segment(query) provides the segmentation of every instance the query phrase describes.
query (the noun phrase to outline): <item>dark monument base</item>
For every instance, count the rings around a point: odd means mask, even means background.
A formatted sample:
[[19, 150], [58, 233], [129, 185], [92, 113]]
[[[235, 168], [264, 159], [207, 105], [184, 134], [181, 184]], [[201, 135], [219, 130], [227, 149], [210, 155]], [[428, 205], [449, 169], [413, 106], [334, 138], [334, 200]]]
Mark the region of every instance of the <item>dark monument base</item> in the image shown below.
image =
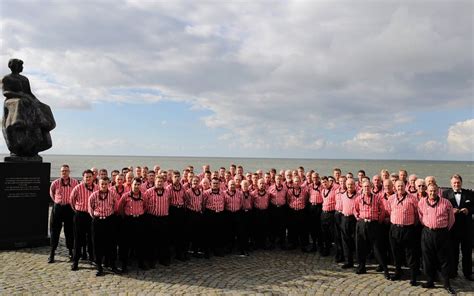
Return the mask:
[[0, 249], [11, 249], [49, 245], [48, 232], [49, 196], [50, 176], [51, 163], [32, 162], [5, 162], [0, 164]]

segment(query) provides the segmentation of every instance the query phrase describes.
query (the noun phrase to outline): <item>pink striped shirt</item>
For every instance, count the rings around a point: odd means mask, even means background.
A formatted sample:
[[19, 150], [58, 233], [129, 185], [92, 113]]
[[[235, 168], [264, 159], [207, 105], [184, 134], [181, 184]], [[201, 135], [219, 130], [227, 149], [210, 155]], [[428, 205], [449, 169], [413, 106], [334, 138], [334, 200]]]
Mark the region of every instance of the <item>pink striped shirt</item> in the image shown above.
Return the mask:
[[359, 195], [356, 200], [354, 210], [355, 216], [358, 220], [362, 220], [366, 219], [372, 221], [376, 221], [383, 222], [385, 215], [385, 211], [382, 200], [381, 201], [380, 195], [375, 195], [371, 193], [369, 197], [367, 197], [362, 194]]
[[355, 203], [357, 199], [358, 194], [355, 190], [353, 193], [349, 193], [347, 190], [345, 193], [341, 195], [342, 211], [343, 215], [348, 216], [354, 215], [355, 205]]
[[145, 212], [152, 215], [161, 217], [164, 216], [168, 216], [169, 212], [170, 200], [165, 194], [165, 188], [158, 188], [154, 187], [147, 190], [144, 195], [145, 205]]
[[266, 191], [261, 192], [259, 189], [255, 190], [251, 193], [253, 198], [253, 207], [257, 209], [264, 210], [268, 209], [270, 197], [268, 192]]
[[224, 192], [225, 196], [225, 209], [226, 211], [235, 212], [239, 211], [242, 207], [242, 195], [241, 191], [237, 190], [233, 192], [227, 190]]
[[251, 210], [253, 207], [252, 195], [251, 194], [249, 191], [245, 192], [242, 191], [242, 209], [245, 211]]
[[127, 192], [126, 189], [127, 188], [123, 185], [119, 187], [120, 186], [116, 185], [111, 187], [108, 189], [115, 191], [119, 196], [120, 197]]
[[203, 191], [202, 189], [198, 187], [199, 188], [191, 188], [187, 189], [186, 194], [185, 200], [186, 208], [192, 211], [197, 212], [202, 212], [203, 198]]
[[400, 196], [396, 193], [389, 197], [387, 205], [388, 206], [387, 210], [390, 216], [390, 223], [398, 225], [413, 225], [417, 222], [418, 212], [418, 199], [413, 195], [406, 192], [404, 196]]
[[72, 178], [69, 177], [68, 179], [64, 180], [61, 178], [57, 179], [53, 181], [50, 187], [50, 197], [52, 198], [53, 202], [62, 205], [70, 204], [70, 196], [72, 191], [74, 187], [78, 185], [79, 183], [76, 179]]
[[89, 198], [89, 209], [88, 207], [89, 214], [93, 217], [97, 217], [102, 218], [107, 217], [113, 215], [116, 208], [116, 203], [119, 197], [115, 192], [111, 190], [107, 190], [107, 192], [102, 192], [99, 190], [91, 194]]
[[324, 211], [333, 211], [335, 210], [336, 200], [336, 196], [335, 192], [334, 187], [332, 187], [329, 189], [324, 188], [322, 191], [323, 200], [322, 209]]
[[444, 198], [438, 196], [438, 198], [434, 203], [428, 198], [424, 199], [420, 199], [418, 203], [418, 210], [419, 218], [422, 224], [427, 227], [431, 229], [448, 228], [449, 230], [453, 226], [455, 218], [453, 209], [452, 205], [450, 201]]
[[384, 215], [384, 223], [390, 223], [390, 214], [387, 209], [388, 209], [389, 205], [389, 197], [394, 194], [389, 194], [385, 192], [381, 195], [381, 199], [384, 207], [385, 212]]
[[343, 188], [341, 187], [336, 190], [336, 195], [335, 200], [336, 198], [335, 206], [335, 210], [339, 212], [342, 212], [342, 195], [344, 195], [345, 194], [347, 190], [343, 190]]
[[300, 187], [299, 190], [293, 187], [288, 190], [288, 195], [287, 193], [288, 199], [288, 204], [290, 208], [297, 211], [302, 210], [305, 208], [308, 198], [308, 193], [307, 188]]
[[183, 207], [185, 202], [185, 198], [186, 192], [182, 185], [180, 184], [176, 187], [172, 184], [171, 184], [166, 187], [166, 192], [170, 197], [170, 202], [171, 206], [179, 207]]
[[217, 212], [221, 212], [224, 210], [225, 204], [225, 199], [224, 194], [222, 191], [218, 190], [217, 192], [213, 192], [212, 189], [209, 189], [204, 192], [204, 207], [207, 209]]
[[124, 213], [127, 216], [136, 216], [143, 215], [145, 211], [145, 206], [142, 192], [141, 191], [136, 195], [132, 193], [134, 192], [128, 192], [123, 195], [122, 195], [119, 206], [120, 212]]
[[268, 191], [270, 195], [270, 201], [273, 205], [280, 206], [285, 205], [286, 203], [287, 195], [287, 191], [286, 187], [282, 184], [281, 186], [277, 187], [275, 183], [269, 187]]
[[88, 204], [90, 195], [95, 191], [99, 190], [99, 189], [98, 185], [94, 184], [90, 187], [86, 187], [85, 183], [81, 183], [76, 186], [73, 189], [70, 196], [71, 200], [71, 207], [76, 211], [84, 212], [88, 212], [88, 208], [89, 206]]
[[315, 184], [311, 184], [313, 185], [307, 188], [309, 188], [309, 202], [313, 205], [318, 204], [322, 204], [323, 202], [323, 198], [321, 192], [322, 188], [320, 184], [316, 186]]
[[148, 181], [144, 181], [141, 185], [140, 187], [140, 191], [143, 193], [144, 193], [149, 189], [154, 187], [154, 183], [149, 183]]

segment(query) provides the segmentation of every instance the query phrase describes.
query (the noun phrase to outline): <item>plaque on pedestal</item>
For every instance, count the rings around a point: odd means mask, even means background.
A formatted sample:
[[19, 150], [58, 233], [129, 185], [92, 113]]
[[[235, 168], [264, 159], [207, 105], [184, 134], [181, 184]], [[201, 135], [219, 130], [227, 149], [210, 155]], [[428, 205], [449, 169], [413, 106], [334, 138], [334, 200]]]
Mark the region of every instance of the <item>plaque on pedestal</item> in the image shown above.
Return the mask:
[[49, 244], [48, 233], [49, 196], [50, 176], [51, 163], [33, 162], [5, 162], [0, 164], [0, 249], [12, 249], [16, 248], [40, 246]]

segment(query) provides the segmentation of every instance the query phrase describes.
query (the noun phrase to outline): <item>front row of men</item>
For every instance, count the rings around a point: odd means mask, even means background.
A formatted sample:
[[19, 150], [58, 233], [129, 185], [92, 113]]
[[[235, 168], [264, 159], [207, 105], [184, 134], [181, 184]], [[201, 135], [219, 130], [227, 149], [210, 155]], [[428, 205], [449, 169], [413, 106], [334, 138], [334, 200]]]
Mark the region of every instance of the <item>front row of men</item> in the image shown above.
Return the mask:
[[[211, 189], [203, 190], [200, 185], [198, 176], [193, 178], [190, 186], [186, 188], [180, 183], [180, 175], [178, 171], [173, 172], [173, 182], [165, 188], [163, 176], [156, 176], [154, 185], [144, 191], [141, 178], [134, 178], [130, 191], [126, 192], [120, 185], [110, 186], [108, 178], [102, 178], [97, 186], [92, 179], [92, 172], [88, 170], [83, 173], [83, 182], [79, 184], [73, 179], [68, 177], [69, 168], [64, 165], [61, 169], [62, 177], [51, 184], [51, 193], [55, 203], [52, 211], [51, 244], [50, 262], [54, 262], [54, 253], [58, 244], [61, 221], [65, 221], [66, 245], [72, 257], [72, 270], [77, 270], [81, 253], [87, 241], [92, 241], [94, 253], [90, 249], [89, 260], [95, 258], [98, 276], [104, 275], [103, 266], [104, 262], [116, 272], [117, 245], [123, 273], [127, 272], [131, 252], [137, 257], [139, 268], [146, 269], [148, 265], [153, 268], [157, 262], [164, 265], [170, 265], [170, 245], [174, 245], [177, 260], [188, 260], [188, 249], [209, 259], [211, 252], [218, 257], [230, 252], [236, 245], [241, 255], [248, 255], [251, 241], [255, 248], [273, 248], [276, 242], [284, 249], [294, 249], [299, 245], [303, 251], [315, 251], [319, 248], [321, 256], [328, 256], [333, 240], [336, 246], [336, 262], [345, 262], [341, 268], [354, 268], [354, 252], [358, 263], [356, 274], [366, 273], [366, 258], [372, 249], [379, 264], [378, 270], [383, 272], [386, 279], [401, 280], [404, 255], [411, 274], [410, 285], [417, 285], [421, 256], [427, 280], [422, 287], [433, 288], [437, 269], [441, 270], [445, 289], [451, 293], [455, 293], [449, 283], [453, 268], [450, 264], [450, 230], [458, 219], [465, 219], [472, 210], [469, 198], [460, 199], [455, 210], [448, 199], [440, 197], [437, 184], [430, 184], [427, 188], [421, 183], [418, 196], [407, 192], [405, 183], [400, 180], [395, 183], [395, 191], [390, 180], [385, 180], [382, 188], [374, 189], [371, 181], [365, 180], [357, 192], [355, 180], [342, 178], [339, 184], [333, 184], [324, 176], [320, 181], [317, 173], [310, 186], [302, 186], [298, 175], [293, 178], [291, 186], [282, 182], [282, 176], [277, 175], [272, 186], [266, 187], [263, 179], [259, 180], [255, 189], [250, 192], [248, 180], [244, 180], [240, 186], [232, 180], [224, 190], [218, 178], [211, 179]], [[471, 279], [471, 268], [463, 257], [463, 270], [466, 278]], [[390, 256], [393, 260], [396, 272], [390, 276], [387, 265]], [[66, 222], [68, 214], [73, 216], [73, 226]], [[308, 234], [311, 234], [313, 244], [309, 245]], [[460, 176], [454, 176], [455, 181], [462, 181]], [[286, 243], [286, 227], [288, 231], [288, 247]], [[69, 234], [73, 228], [74, 240]]]

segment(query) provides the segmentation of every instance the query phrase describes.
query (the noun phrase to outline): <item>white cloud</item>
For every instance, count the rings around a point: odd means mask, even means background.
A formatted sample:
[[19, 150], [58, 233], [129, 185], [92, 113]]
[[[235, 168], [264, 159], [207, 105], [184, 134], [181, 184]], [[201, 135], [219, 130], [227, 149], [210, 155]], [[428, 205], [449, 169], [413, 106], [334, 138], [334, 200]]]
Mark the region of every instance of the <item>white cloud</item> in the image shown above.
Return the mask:
[[447, 139], [448, 146], [451, 153], [458, 154], [467, 154], [471, 160], [474, 159], [474, 119], [470, 119], [462, 122], [458, 122], [449, 128]]
[[446, 144], [435, 140], [430, 140], [423, 143], [417, 147], [417, 151], [418, 151], [424, 154], [427, 154], [427, 156], [431, 157], [435, 154], [439, 155], [441, 153], [446, 152]]
[[[362, 152], [370, 151], [381, 154], [396, 154], [405, 149], [390, 139], [398, 139], [404, 144], [409, 132], [393, 132], [393, 125], [406, 125], [417, 121], [414, 111], [472, 107], [473, 28], [472, 27], [472, 2], [427, 2], [403, 1], [384, 3], [369, 1], [357, 3], [325, 1], [239, 2], [172, 2], [138, 1], [73, 3], [2, 1], [0, 65], [5, 65], [8, 58], [15, 56], [25, 60], [25, 72], [41, 74], [29, 75], [33, 89], [40, 99], [58, 108], [90, 108], [92, 103], [106, 101], [146, 103], [164, 100], [185, 101], [197, 109], [208, 109], [212, 114], [202, 119], [208, 127], [222, 130], [221, 140], [232, 147], [267, 150], [276, 148], [284, 150], [300, 149], [323, 150], [333, 149], [336, 142], [351, 145]], [[34, 17], [27, 11], [37, 11]], [[354, 139], [345, 140], [355, 134]]]

